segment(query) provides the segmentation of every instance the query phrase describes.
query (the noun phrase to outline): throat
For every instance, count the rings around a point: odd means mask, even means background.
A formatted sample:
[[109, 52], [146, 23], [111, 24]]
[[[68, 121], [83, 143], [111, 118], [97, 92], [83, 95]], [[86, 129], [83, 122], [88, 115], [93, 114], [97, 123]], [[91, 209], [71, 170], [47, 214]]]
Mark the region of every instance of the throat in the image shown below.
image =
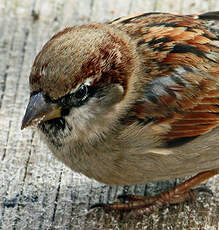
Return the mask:
[[65, 119], [62, 117], [60, 118], [58, 118], [43, 122], [38, 125], [38, 128], [41, 132], [46, 138], [49, 143], [53, 145], [57, 148], [61, 148], [64, 143], [64, 141], [70, 134], [72, 129]]

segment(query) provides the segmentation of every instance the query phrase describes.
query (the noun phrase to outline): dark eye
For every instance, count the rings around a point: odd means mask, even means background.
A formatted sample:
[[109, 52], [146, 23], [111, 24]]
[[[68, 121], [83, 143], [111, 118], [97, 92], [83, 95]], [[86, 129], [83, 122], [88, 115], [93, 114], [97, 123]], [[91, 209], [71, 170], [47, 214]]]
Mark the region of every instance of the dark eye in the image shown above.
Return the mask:
[[74, 95], [76, 99], [81, 100], [81, 101], [87, 98], [88, 93], [88, 89], [86, 85], [82, 84], [79, 88], [75, 93]]

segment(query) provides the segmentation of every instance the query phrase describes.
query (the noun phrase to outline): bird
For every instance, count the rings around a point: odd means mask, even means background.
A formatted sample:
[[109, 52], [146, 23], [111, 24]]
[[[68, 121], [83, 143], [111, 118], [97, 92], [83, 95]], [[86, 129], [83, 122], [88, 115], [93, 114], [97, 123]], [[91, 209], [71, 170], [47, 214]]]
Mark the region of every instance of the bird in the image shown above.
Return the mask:
[[145, 13], [132, 16], [122, 17], [109, 22], [101, 23], [93, 23], [69, 27], [55, 34], [43, 47], [35, 59], [29, 77], [30, 97], [22, 123], [21, 129], [31, 126], [36, 126], [42, 139], [54, 155], [69, 168], [88, 177], [109, 185], [126, 185], [145, 184], [149, 182], [166, 180], [191, 176], [191, 178], [173, 188], [168, 191], [164, 191], [153, 197], [147, 197], [132, 195], [123, 196], [126, 202], [117, 202], [109, 204], [96, 204], [92, 208], [101, 207], [105, 210], [115, 210], [132, 211], [140, 215], [160, 208], [165, 205], [172, 204], [177, 204], [196, 197], [203, 189], [194, 187], [213, 176], [219, 174], [219, 23], [219, 11], [197, 14], [185, 15], [157, 12]]

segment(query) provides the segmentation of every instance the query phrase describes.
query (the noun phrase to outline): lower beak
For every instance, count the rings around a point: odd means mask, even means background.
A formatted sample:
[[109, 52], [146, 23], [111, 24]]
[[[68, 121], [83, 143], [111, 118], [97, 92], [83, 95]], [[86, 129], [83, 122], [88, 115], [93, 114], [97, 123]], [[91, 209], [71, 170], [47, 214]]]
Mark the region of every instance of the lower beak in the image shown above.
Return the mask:
[[46, 102], [42, 92], [39, 92], [39, 93], [32, 95], [30, 98], [25, 114], [23, 118], [22, 123], [21, 129], [23, 129], [27, 127], [32, 125], [37, 124], [42, 121], [45, 121], [61, 117], [61, 107], [55, 104], [56, 103]]

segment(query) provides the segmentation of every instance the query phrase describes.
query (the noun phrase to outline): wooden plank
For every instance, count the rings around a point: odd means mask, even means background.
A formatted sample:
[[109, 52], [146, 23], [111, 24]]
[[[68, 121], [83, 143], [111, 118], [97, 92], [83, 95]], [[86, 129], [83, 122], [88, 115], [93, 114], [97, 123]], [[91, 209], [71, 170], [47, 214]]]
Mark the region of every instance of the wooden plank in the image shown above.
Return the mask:
[[115, 229], [209, 229], [214, 230], [219, 229], [219, 176], [214, 177], [206, 183], [214, 193], [214, 197], [202, 196], [196, 202], [163, 208], [160, 212], [138, 219], [123, 220], [115, 213], [107, 214], [100, 210], [87, 211], [89, 205], [99, 202], [114, 202], [118, 194], [127, 193], [134, 193], [140, 195], [154, 195], [175, 185], [179, 180], [127, 187], [110, 187], [73, 172], [56, 160], [39, 138], [38, 134], [33, 130], [27, 129], [21, 133], [20, 126], [23, 114], [29, 97], [28, 78], [31, 66], [35, 56], [45, 42], [56, 32], [66, 27], [96, 21], [102, 22], [126, 15], [152, 11], [159, 11], [183, 13], [194, 13], [212, 10], [219, 10], [219, 0], [138, 0], [134, 1], [128, 0], [74, 0], [24, 0], [20, 1], [14, 0], [1, 0], [0, 5], [0, 159], [1, 163], [0, 172], [0, 229]]

